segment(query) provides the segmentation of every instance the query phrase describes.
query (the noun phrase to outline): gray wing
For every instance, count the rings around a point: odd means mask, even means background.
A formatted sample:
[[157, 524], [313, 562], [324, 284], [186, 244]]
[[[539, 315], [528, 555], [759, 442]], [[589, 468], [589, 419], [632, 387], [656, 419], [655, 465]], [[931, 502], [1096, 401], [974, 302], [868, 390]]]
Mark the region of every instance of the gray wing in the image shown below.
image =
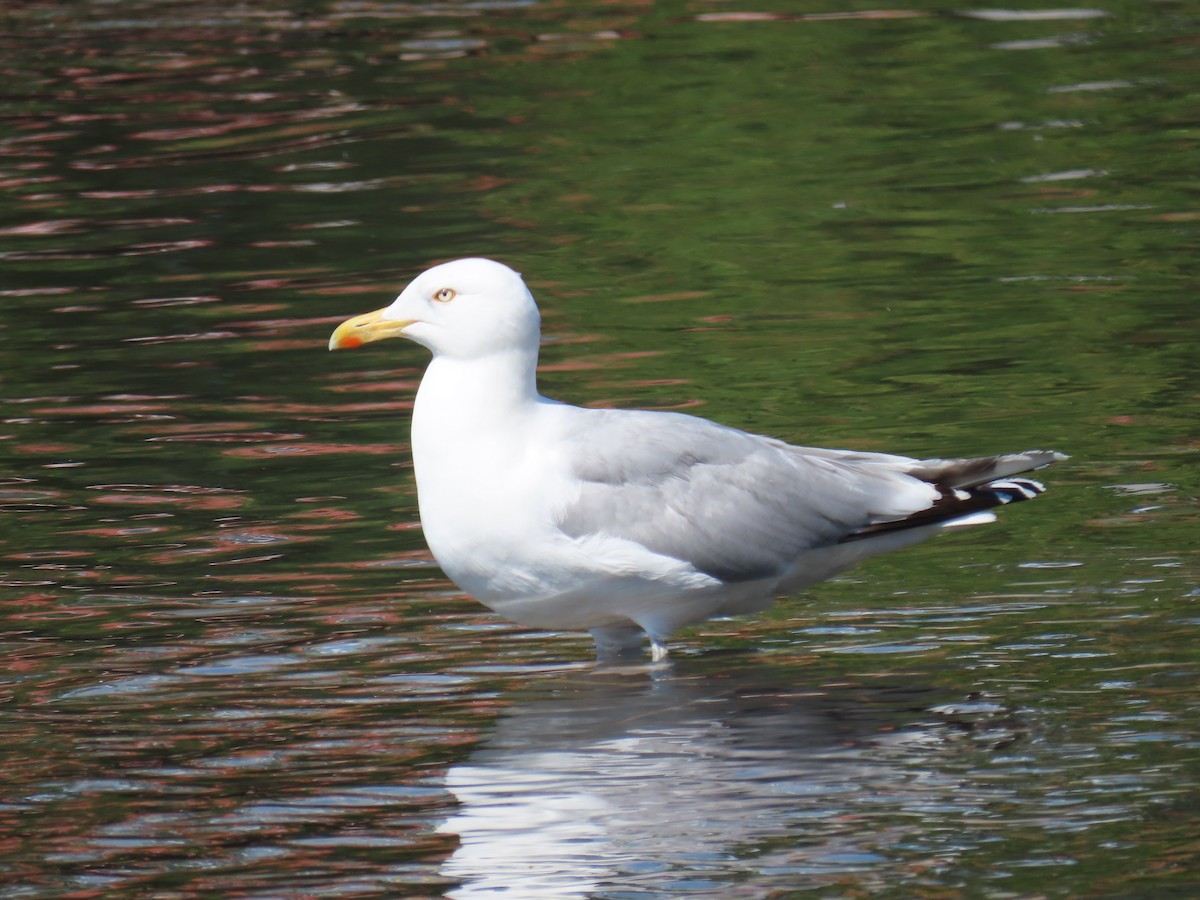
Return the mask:
[[936, 488], [903, 472], [917, 461], [878, 454], [843, 454], [818, 450], [813, 452], [681, 414], [652, 412], [585, 410], [567, 439], [568, 463], [582, 486], [578, 498], [559, 513], [558, 526], [571, 537], [604, 534], [632, 540], [655, 552], [688, 562], [696, 569], [728, 582], [753, 580], [784, 574], [804, 550], [833, 544], [871, 523], [897, 520], [930, 507], [940, 494]]

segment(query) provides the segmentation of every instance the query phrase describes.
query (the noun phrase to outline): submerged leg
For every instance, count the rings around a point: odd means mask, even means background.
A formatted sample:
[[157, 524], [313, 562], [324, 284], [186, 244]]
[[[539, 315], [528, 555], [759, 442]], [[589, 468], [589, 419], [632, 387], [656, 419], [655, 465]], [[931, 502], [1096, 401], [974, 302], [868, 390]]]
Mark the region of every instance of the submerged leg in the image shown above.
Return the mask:
[[659, 662], [665, 659], [669, 653], [669, 649], [667, 645], [654, 636], [650, 636], [651, 646], [651, 659], [655, 662]]
[[594, 639], [597, 656], [602, 659], [641, 654], [645, 633], [639, 626], [631, 623], [627, 625], [612, 625], [589, 629]]

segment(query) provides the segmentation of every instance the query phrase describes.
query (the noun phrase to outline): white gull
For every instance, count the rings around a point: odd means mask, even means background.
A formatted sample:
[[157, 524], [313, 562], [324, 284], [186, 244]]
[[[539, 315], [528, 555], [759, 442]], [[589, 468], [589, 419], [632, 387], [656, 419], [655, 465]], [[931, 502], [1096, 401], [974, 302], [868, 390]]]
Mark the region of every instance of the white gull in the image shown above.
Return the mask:
[[666, 640], [678, 628], [713, 617], [762, 611], [779, 595], [794, 593], [875, 555], [908, 546], [947, 529], [994, 520], [991, 508], [1041, 493], [1039, 482], [1012, 476], [1067, 458], [1051, 450], [965, 459], [915, 459], [886, 454], [800, 447], [680, 413], [582, 408], [543, 398], [535, 386], [541, 322], [536, 303], [518, 273], [494, 260], [463, 259], [432, 267], [413, 280], [389, 307], [341, 323], [330, 338], [329, 349], [350, 348], [394, 335], [414, 340], [434, 353], [417, 393], [412, 419], [412, 449], [421, 521], [428, 546], [448, 578], [479, 601], [514, 622], [550, 630], [590, 630], [601, 656], [637, 649], [648, 634], [654, 660], [666, 656]]

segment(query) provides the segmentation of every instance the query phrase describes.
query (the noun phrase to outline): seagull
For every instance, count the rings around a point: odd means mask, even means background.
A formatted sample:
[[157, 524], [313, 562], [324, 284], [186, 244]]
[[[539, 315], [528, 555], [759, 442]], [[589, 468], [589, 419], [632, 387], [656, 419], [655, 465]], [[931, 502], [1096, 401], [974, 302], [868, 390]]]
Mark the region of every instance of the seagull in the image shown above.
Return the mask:
[[412, 411], [411, 444], [422, 530], [435, 560], [453, 583], [502, 616], [526, 626], [559, 631], [590, 630], [600, 657], [640, 653], [647, 636], [655, 662], [667, 656], [667, 639], [678, 629], [707, 619], [763, 611], [772, 601], [852, 568], [869, 557], [905, 547], [952, 528], [994, 521], [993, 507], [1036, 497], [1045, 488], [1022, 474], [1068, 457], [1040, 449], [978, 458], [916, 459], [897, 455], [797, 446], [677, 412], [581, 408], [539, 395], [535, 377], [541, 335], [539, 308], [519, 273], [497, 261], [468, 257], [432, 267], [415, 278], [389, 306], [342, 322], [331, 335], [329, 349], [347, 349], [391, 337], [406, 337], [433, 352]]

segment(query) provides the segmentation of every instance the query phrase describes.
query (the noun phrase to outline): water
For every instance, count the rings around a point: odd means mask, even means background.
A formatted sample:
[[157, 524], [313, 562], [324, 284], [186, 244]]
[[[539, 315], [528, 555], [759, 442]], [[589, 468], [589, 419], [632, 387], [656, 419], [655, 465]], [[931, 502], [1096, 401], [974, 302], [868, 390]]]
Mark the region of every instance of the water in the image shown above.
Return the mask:
[[[2, 455], [0, 896], [784, 897], [1143, 896], [1196, 891], [1197, 632], [1195, 211], [1185, 186], [1195, 121], [1185, 6], [1171, 3], [982, 10], [663, 3], [14, 3], [0, 15], [0, 283]], [[709, 623], [680, 637], [670, 668], [595, 669], [586, 638], [517, 629], [456, 594], [427, 556], [418, 528], [404, 423], [425, 356], [406, 344], [328, 355], [322, 346], [337, 320], [385, 304], [411, 275], [436, 259], [494, 254], [525, 271], [546, 312], [545, 390], [576, 403], [685, 409], [795, 441], [932, 455], [1055, 446], [1074, 458], [1045, 474], [1052, 492], [989, 526], [879, 560], [754, 619]]]

